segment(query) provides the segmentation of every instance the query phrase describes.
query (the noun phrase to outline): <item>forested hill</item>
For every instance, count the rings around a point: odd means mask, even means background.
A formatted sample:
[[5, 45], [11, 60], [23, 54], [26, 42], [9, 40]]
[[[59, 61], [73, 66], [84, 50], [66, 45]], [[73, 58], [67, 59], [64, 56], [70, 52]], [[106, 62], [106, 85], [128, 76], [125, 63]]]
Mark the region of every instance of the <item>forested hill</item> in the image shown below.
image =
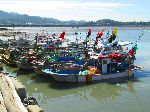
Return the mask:
[[134, 22], [136, 21], [132, 22], [124, 22], [116, 21], [108, 19], [104, 19], [96, 21], [91, 21], [87, 22], [82, 20], [83, 21], [77, 21], [73, 20], [69, 21], [61, 21], [53, 18], [49, 18], [36, 16], [30, 16], [26, 14], [20, 14], [11, 12], [11, 13], [6, 12], [2, 11], [0, 11], [0, 26], [13, 26], [11, 25], [16, 26], [150, 26], [150, 21], [148, 22]]
[[132, 22], [124, 22], [116, 21], [108, 19], [102, 19], [104, 20], [99, 20], [95, 22], [92, 21], [85, 23], [85, 25], [90, 26], [90, 25], [95, 26], [150, 26], [150, 21], [148, 22], [141, 21], [139, 22], [134, 21]]
[[13, 25], [11, 24], [18, 25], [72, 25], [70, 24], [75, 25], [77, 25], [85, 23], [85, 21], [72, 21], [74, 20], [68, 21], [61, 21], [53, 18], [49, 18], [36, 16], [31, 16], [24, 14], [23, 15], [21, 14], [11, 12], [11, 13], [6, 12], [2, 11], [0, 11], [0, 25]]

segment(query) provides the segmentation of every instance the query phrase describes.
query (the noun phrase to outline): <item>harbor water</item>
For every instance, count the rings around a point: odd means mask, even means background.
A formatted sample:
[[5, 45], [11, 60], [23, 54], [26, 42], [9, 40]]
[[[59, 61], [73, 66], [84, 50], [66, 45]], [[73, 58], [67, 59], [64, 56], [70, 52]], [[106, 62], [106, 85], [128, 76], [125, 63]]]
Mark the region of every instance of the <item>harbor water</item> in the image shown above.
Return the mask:
[[[46, 112], [149, 112], [150, 108], [150, 32], [149, 28], [146, 28], [143, 35], [138, 43], [138, 48], [136, 56], [135, 64], [144, 67], [141, 71], [134, 72], [134, 78], [130, 79], [126, 79], [122, 81], [118, 80], [105, 82], [100, 82], [88, 84], [61, 83], [56, 82], [49, 76], [38, 76], [32, 71], [20, 70], [16, 67], [9, 67], [4, 65], [6, 71], [10, 72], [11, 74], [15, 76], [25, 85], [27, 90], [27, 94], [36, 98], [38, 103], [42, 109]], [[46, 31], [46, 33], [50, 34], [54, 33], [58, 34], [65, 30], [67, 38], [71, 39], [80, 38], [85, 38], [86, 34], [88, 28], [84, 27], [78, 28], [69, 28], [61, 27], [57, 28], [53, 27], [24, 27], [26, 28], [19, 27], [18, 30], [22, 31], [26, 31], [29, 38], [35, 35], [35, 33], [40, 32]], [[143, 28], [119, 28], [118, 33], [118, 39], [122, 40], [127, 41], [135, 42], [138, 38], [139, 35], [141, 35]], [[97, 31], [104, 29], [100, 27], [92, 27], [93, 32], [91, 38], [95, 38]], [[1, 39], [7, 39], [11, 37], [1, 37]], [[105, 28], [107, 30], [110, 30], [110, 34], [112, 28]], [[76, 31], [79, 35], [75, 35]], [[105, 35], [108, 32], [106, 30]]]

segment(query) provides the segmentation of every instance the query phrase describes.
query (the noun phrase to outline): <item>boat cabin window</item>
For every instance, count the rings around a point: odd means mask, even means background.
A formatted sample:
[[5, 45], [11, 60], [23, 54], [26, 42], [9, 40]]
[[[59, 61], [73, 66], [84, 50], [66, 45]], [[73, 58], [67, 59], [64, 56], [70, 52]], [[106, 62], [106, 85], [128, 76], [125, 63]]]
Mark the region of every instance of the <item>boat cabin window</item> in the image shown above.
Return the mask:
[[104, 51], [110, 51], [112, 49], [108, 47], [106, 47], [105, 46]]
[[123, 47], [120, 45], [117, 46], [113, 49], [123, 51]]
[[107, 60], [103, 60], [103, 65], [106, 64], [107, 64]]

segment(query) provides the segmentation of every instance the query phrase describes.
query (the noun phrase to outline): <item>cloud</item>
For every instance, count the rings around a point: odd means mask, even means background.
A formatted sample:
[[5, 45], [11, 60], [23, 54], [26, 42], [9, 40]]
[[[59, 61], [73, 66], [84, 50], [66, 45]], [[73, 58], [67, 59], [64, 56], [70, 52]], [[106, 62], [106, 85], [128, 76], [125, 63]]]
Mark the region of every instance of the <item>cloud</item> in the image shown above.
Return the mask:
[[[7, 6], [11, 6], [11, 8], [17, 8], [20, 9], [27, 7], [26, 8], [38, 9], [36, 8], [41, 9], [39, 8], [50, 9], [55, 8], [60, 9], [64, 8], [64, 9], [68, 8], [67, 9], [85, 8], [120, 8], [122, 7], [135, 6], [131, 4], [114, 3], [108, 3], [92, 2], [87, 2], [83, 3], [77, 2], [59, 1], [29, 1], [22, 0], [18, 1], [0, 1], [1, 8], [4, 8], [3, 4], [4, 6], [5, 4], [6, 8], [10, 8], [10, 7]], [[17, 7], [12, 7], [15, 6]]]
[[10, 0], [2, 1], [0, 0], [0, 9], [6, 11], [11, 12], [15, 12], [25, 14], [23, 13], [36, 16], [51, 17], [53, 17], [58, 19], [65, 20], [76, 19], [95, 20], [93, 16], [97, 16], [100, 12], [101, 14], [102, 15], [106, 15], [101, 13], [105, 13], [117, 10], [123, 8], [127, 7], [131, 7], [135, 6], [132, 4], [114, 3], [95, 2], [87, 2], [81, 3], [78, 1], [79, 2], [61, 1], [43, 1], [25, 0], [13, 0], [15, 1]]

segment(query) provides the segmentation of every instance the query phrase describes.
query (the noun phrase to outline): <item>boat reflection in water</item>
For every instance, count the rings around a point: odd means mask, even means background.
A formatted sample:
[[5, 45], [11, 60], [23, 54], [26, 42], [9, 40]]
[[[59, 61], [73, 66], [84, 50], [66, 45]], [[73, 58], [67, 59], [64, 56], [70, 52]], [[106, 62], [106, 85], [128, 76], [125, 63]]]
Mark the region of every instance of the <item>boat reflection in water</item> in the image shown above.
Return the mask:
[[105, 102], [114, 100], [121, 95], [122, 92], [128, 92], [133, 95], [135, 95], [134, 85], [132, 84], [135, 82], [129, 81], [125, 82], [128, 84], [121, 83], [123, 84], [110, 83], [106, 83], [104, 82], [92, 84], [87, 84], [63, 83], [58, 83], [54, 81], [50, 78], [44, 77], [37, 77], [37, 75], [33, 74], [29, 74], [31, 75], [24, 75], [18, 76], [18, 77], [26, 87], [29, 96], [34, 96], [37, 100], [39, 104], [40, 105], [44, 108], [52, 108], [51, 106], [49, 107], [45, 105], [50, 105], [54, 103], [54, 102], [59, 104], [60, 100], [62, 102], [68, 100], [68, 102], [77, 102], [76, 100], [78, 100], [79, 105], [80, 104], [83, 102], [95, 100], [99, 102], [101, 102], [105, 101]]

